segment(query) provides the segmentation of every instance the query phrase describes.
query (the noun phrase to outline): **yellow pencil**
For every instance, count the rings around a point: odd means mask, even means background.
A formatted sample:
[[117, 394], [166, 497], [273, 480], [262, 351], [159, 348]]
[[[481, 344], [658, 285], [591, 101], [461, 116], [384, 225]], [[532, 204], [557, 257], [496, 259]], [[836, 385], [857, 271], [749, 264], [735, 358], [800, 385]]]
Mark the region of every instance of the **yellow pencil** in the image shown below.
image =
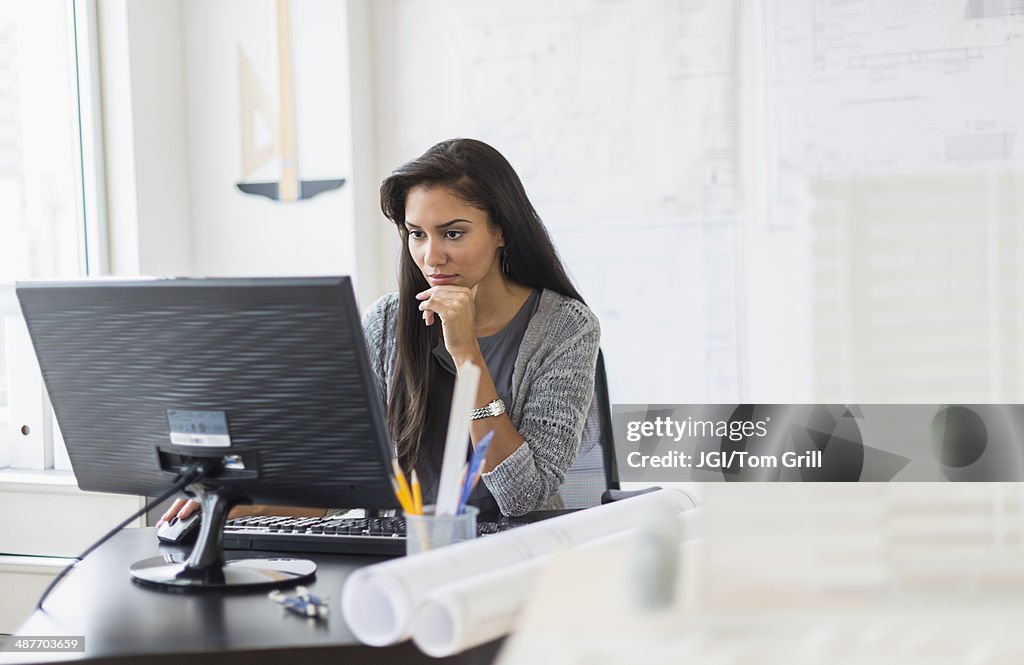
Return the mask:
[[421, 488], [415, 468], [411, 473], [411, 486], [412, 494], [413, 514], [422, 515], [422, 499]]
[[399, 500], [406, 512], [413, 512], [414, 508], [411, 493], [403, 471], [398, 463], [397, 459], [392, 459], [393, 467], [398, 488], [397, 492]]
[[403, 510], [407, 513], [412, 513], [412, 505], [405, 496], [401, 492], [397, 482], [394, 478], [390, 478], [393, 490]]

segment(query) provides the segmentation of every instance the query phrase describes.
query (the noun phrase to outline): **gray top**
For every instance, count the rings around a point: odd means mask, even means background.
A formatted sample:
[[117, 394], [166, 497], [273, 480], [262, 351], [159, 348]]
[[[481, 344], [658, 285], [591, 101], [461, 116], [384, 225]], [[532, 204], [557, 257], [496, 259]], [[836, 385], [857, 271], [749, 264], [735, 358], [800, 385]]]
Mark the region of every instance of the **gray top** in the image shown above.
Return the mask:
[[[509, 418], [524, 439], [524, 443], [496, 467], [481, 477], [503, 513], [512, 516], [558, 505], [558, 490], [577, 453], [593, 394], [596, 361], [600, 338], [600, 326], [594, 314], [582, 302], [546, 289], [540, 295], [537, 307], [526, 328], [512, 370], [510, 399], [506, 400]], [[364, 314], [363, 325], [371, 362], [383, 402], [391, 385], [396, 349], [397, 293], [391, 293], [375, 301]]]

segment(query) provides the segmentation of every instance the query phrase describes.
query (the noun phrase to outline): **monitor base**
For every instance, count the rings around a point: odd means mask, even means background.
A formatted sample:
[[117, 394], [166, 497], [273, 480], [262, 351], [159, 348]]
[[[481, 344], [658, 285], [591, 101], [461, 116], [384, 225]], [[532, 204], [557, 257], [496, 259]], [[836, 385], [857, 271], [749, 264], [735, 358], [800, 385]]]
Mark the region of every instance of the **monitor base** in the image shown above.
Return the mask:
[[286, 587], [309, 581], [314, 577], [317, 566], [311, 560], [286, 558], [260, 558], [228, 560], [222, 566], [205, 568], [200, 571], [182, 563], [168, 562], [167, 558], [161, 556], [144, 559], [132, 564], [130, 571], [133, 581], [145, 586], [168, 591], [222, 591], [264, 588]]

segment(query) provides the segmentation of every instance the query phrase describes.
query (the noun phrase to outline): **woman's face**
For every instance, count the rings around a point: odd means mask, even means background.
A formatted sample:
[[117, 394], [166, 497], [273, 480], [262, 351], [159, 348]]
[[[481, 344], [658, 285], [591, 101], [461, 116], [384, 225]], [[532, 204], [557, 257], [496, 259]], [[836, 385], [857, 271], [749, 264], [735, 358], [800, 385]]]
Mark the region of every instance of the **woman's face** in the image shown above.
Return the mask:
[[504, 244], [501, 231], [491, 223], [487, 213], [467, 203], [443, 186], [417, 186], [409, 189], [405, 205], [406, 227], [408, 231], [408, 248], [411, 256], [430, 286], [455, 285], [469, 288], [495, 280], [503, 280], [500, 265], [500, 249]]

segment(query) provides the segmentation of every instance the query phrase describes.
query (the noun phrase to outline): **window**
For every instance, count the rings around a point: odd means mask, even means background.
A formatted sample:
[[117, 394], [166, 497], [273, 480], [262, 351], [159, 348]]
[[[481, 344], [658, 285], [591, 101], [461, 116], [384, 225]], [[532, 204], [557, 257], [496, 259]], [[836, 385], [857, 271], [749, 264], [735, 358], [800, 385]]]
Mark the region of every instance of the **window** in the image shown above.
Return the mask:
[[95, 3], [89, 0], [35, 0], [31, 2], [5, 2], [0, 5], [0, 467], [12, 465], [14, 428], [10, 426], [12, 402], [20, 402], [19, 388], [27, 384], [7, 359], [22, 354], [17, 327], [20, 321], [13, 285], [16, 280], [36, 278], [71, 278], [102, 271], [102, 254], [99, 245], [98, 167], [99, 141], [95, 130], [100, 117], [95, 111]]

